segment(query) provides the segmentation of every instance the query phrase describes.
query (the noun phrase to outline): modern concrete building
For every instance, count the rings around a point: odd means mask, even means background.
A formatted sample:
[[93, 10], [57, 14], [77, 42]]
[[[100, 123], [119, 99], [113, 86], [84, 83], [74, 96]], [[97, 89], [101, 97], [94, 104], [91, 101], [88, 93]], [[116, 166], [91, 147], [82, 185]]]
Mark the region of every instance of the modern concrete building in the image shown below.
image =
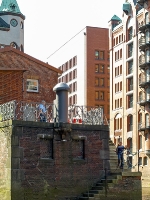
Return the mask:
[[135, 0], [125, 1], [123, 5], [123, 14], [121, 19], [115, 15], [109, 22], [109, 39], [110, 43], [109, 47], [110, 53], [110, 138], [117, 144], [119, 140], [122, 140], [123, 144], [128, 146], [130, 151], [129, 163], [133, 171], [138, 169], [138, 163], [139, 165], [139, 169], [145, 177], [150, 177], [150, 173], [148, 173], [150, 165], [150, 122], [149, 118], [150, 106], [150, 35], [150, 1], [142, 0], [137, 1]]
[[96, 107], [102, 107], [104, 110], [104, 118], [106, 125], [109, 118], [109, 85], [110, 83], [109, 78], [110, 74], [109, 69], [109, 58], [108, 29], [104, 28], [90, 27], [87, 26], [75, 36], [64, 45], [59, 50], [49, 57], [49, 62], [63, 71], [63, 74], [59, 77], [58, 82], [65, 82], [70, 86], [71, 90], [69, 94], [69, 105], [74, 105], [72, 104]]
[[4, 48], [6, 46], [11, 46], [14, 48], [19, 49], [22, 51], [24, 51], [24, 23], [25, 17], [21, 12], [18, 5], [16, 0], [2, 0], [2, 2], [0, 8], [0, 48]]

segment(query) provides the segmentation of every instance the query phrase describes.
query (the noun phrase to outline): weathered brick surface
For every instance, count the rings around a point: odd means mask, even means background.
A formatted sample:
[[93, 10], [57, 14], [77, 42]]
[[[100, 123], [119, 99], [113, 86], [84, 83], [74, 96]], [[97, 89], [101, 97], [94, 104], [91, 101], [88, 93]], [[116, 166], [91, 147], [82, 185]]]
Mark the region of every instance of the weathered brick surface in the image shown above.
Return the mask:
[[[0, 78], [1, 76], [0, 85], [0, 103], [5, 103], [11, 100], [23, 100], [27, 101], [40, 102], [44, 99], [46, 102], [51, 103], [55, 98], [55, 94], [53, 91], [53, 87], [57, 84], [58, 74], [62, 72], [61, 71], [55, 68], [28, 55], [23, 53], [18, 50], [11, 48], [5, 48], [0, 50]], [[38, 80], [39, 84], [39, 92], [27, 92], [26, 89], [26, 83], [27, 79], [34, 79]], [[13, 70], [11, 71], [6, 71], [8, 70]]]
[[[84, 124], [85, 130], [83, 130], [83, 126], [71, 125], [63, 131], [65, 129], [58, 127], [54, 128], [54, 124], [30, 122], [25, 122], [13, 121], [13, 127], [11, 147], [12, 154], [11, 163], [12, 161], [11, 170], [11, 196], [12, 200], [20, 199], [30, 199], [28, 200], [37, 199], [65, 199], [65, 196], [76, 196], [84, 192], [89, 188], [91, 188], [92, 184], [99, 180], [104, 172], [103, 161], [100, 156], [100, 151], [107, 147], [103, 143], [101, 132], [102, 126], [95, 126], [96, 130], [89, 130]], [[43, 143], [39, 140], [43, 140], [43, 138], [53, 138], [53, 159], [41, 159], [41, 150], [46, 151], [46, 148], [43, 148]], [[75, 140], [77, 144], [80, 140], [84, 140], [84, 159], [79, 158], [72, 152], [81, 152], [80, 145], [76, 147]], [[60, 133], [64, 133], [64, 138], [68, 141], [59, 141]], [[106, 141], [106, 135], [109, 140], [109, 134], [108, 129], [104, 128]], [[45, 139], [45, 146], [47, 143], [47, 139]], [[2, 138], [7, 138], [7, 133], [6, 136]], [[65, 127], [64, 123], [62, 127]]]

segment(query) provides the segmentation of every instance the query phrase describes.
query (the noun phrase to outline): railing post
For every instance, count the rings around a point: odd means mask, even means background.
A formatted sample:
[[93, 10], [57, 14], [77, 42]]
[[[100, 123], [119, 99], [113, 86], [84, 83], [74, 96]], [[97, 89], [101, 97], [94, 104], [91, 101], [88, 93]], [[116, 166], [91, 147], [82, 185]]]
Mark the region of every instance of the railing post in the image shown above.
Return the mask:
[[70, 87], [65, 83], [58, 83], [53, 89], [54, 92], [56, 92], [55, 108], [54, 113], [55, 116], [54, 116], [56, 120], [56, 122], [62, 122], [67, 123], [68, 121], [68, 92], [70, 89]]

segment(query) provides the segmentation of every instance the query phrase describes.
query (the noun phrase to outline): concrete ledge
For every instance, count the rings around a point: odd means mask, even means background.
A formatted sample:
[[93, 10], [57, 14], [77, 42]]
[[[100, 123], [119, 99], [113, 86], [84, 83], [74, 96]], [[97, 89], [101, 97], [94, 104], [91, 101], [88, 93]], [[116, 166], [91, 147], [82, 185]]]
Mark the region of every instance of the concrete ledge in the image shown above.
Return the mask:
[[133, 177], [138, 176], [142, 176], [142, 173], [140, 172], [122, 172], [122, 176], [128, 176]]

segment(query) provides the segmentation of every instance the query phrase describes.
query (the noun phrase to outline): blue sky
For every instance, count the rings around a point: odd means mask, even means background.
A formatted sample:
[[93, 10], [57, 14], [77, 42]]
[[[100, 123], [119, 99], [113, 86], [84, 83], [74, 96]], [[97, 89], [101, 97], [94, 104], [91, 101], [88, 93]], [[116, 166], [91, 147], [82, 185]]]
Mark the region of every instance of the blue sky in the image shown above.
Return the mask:
[[46, 58], [50, 55], [67, 41], [75, 35], [86, 26], [92, 26], [97, 27], [108, 28], [108, 22], [114, 14], [115, 14], [121, 18], [122, 16], [122, 6], [125, 0], [108, 0], [110, 1], [102, 0], [45, 0], [41, 1], [37, 0], [17, 0], [19, 6], [22, 13], [26, 16], [25, 25], [25, 53], [26, 53], [45, 62], [51, 62]]

